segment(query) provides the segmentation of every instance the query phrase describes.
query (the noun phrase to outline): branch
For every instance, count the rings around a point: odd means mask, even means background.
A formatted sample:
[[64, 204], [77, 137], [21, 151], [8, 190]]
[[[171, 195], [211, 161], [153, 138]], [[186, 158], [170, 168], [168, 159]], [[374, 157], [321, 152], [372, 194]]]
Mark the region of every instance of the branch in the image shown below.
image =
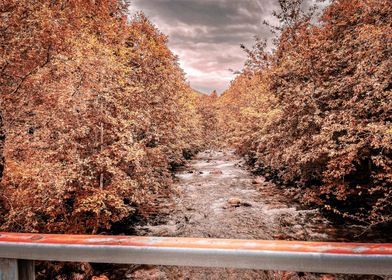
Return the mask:
[[21, 80], [17, 86], [12, 92], [11, 94], [13, 95], [14, 94], [18, 91], [24, 82], [25, 81], [26, 81], [28, 77], [34, 74], [41, 68], [42, 68], [47, 65], [50, 61], [50, 53], [52, 46], [51, 44], [48, 46], [46, 58], [44, 62], [40, 65], [37, 66], [26, 74], [26, 75], [21, 78]]

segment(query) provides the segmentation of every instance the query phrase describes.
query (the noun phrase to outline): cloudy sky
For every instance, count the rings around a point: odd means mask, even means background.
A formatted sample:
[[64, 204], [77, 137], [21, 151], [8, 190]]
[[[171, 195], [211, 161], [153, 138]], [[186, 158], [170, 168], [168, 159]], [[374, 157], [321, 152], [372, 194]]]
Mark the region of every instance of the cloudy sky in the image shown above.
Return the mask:
[[246, 58], [245, 54], [240, 48], [240, 43], [250, 47], [253, 43], [255, 34], [262, 38], [271, 37], [266, 27], [262, 25], [263, 20], [272, 21], [271, 12], [276, 9], [278, 0], [131, 0], [131, 13], [142, 10], [162, 32], [169, 36], [169, 46], [174, 53], [179, 56], [180, 64], [186, 73], [192, 87], [202, 92], [208, 93], [215, 89], [220, 93], [227, 88], [234, 75], [229, 69], [240, 70]]

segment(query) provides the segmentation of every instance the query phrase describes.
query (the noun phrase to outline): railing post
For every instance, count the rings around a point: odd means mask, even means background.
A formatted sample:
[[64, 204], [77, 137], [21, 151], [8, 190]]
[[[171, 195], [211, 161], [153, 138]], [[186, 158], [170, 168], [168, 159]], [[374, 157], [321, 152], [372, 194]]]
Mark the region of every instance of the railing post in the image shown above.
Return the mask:
[[20, 260], [14, 259], [0, 258], [0, 280], [35, 280], [35, 266], [34, 261], [30, 260]]
[[16, 259], [12, 259], [0, 258], [0, 280], [19, 280], [18, 277], [18, 263]]
[[18, 260], [18, 269], [19, 279], [17, 280], [35, 280], [35, 264], [33, 260]]

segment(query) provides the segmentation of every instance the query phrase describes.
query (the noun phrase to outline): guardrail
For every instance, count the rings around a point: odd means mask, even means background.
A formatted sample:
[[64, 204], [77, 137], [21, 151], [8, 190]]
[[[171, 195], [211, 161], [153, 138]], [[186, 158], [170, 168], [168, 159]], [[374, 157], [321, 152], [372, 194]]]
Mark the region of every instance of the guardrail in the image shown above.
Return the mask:
[[201, 238], [177, 238], [155, 237], [125, 236], [83, 235], [32, 234], [24, 233], [11, 233], [1, 232], [0, 237], [0, 280], [10, 280], [17, 279], [30, 280], [34, 279], [34, 260], [107, 263], [134, 264], [167, 265], [210, 267], [222, 267], [310, 272], [392, 275], [392, 244], [312, 242], [261, 240], [209, 239]]

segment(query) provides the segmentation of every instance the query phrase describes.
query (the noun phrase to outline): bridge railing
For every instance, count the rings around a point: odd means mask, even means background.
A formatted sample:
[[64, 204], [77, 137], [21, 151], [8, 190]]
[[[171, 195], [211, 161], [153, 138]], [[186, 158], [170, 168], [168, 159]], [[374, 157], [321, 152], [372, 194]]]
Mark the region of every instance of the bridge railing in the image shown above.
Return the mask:
[[130, 264], [168, 265], [210, 267], [221, 267], [309, 272], [355, 274], [392, 275], [392, 244], [311, 242], [264, 240], [250, 240], [162, 237], [118, 236], [92, 235], [67, 235], [15, 233], [1, 232], [0, 237], [0, 280], [26, 279], [30, 280], [34, 279], [34, 260]]

